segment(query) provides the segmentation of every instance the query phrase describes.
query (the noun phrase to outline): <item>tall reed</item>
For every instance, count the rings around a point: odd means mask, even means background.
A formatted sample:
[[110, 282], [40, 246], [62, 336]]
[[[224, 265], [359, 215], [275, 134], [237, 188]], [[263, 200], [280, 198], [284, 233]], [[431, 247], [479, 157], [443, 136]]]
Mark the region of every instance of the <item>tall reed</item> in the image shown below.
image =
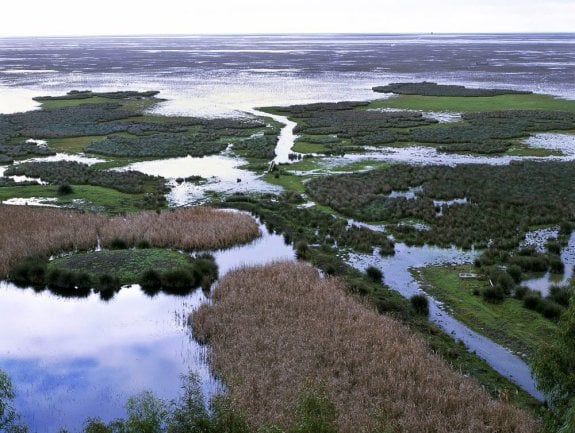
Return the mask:
[[523, 433], [537, 431], [537, 423], [527, 414], [502, 401], [494, 400], [475, 382], [455, 372], [404, 325], [386, 316], [379, 315], [375, 310], [347, 294], [341, 282], [332, 278], [322, 279], [314, 269], [304, 264], [283, 262], [261, 267], [243, 268], [228, 274], [221, 280], [214, 292], [214, 305], [205, 305], [192, 315], [192, 325], [195, 337], [210, 344], [212, 368], [226, 381], [231, 398], [238, 403], [254, 427], [274, 423], [288, 428], [295, 417], [294, 409], [298, 397], [314, 384], [324, 390], [335, 404], [339, 431], [346, 433], [385, 431], [413, 433], [428, 432], [477, 432]]
[[259, 232], [257, 224], [253, 218], [245, 214], [226, 212], [208, 208], [184, 208], [159, 214], [152, 212], [130, 214], [124, 217], [116, 216], [112, 217], [100, 214], [84, 213], [59, 209], [0, 205], [0, 278], [7, 276], [12, 266], [25, 257], [35, 255], [50, 255], [70, 251], [86, 250], [96, 248], [98, 235], [105, 246], [115, 239], [123, 240], [130, 246], [139, 241], [145, 240], [157, 247], [175, 248], [188, 250], [197, 249], [215, 249], [246, 242], [258, 236]]

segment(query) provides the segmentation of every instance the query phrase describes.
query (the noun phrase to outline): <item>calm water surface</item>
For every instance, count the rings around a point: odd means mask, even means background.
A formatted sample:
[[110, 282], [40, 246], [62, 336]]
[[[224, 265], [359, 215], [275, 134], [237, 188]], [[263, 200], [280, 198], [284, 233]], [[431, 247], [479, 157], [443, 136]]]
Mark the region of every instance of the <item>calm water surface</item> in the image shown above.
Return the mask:
[[[0, 282], [0, 327], [2, 334], [0, 341], [0, 367], [7, 372], [14, 382], [17, 394], [17, 407], [34, 433], [54, 433], [64, 427], [77, 432], [86, 418], [98, 416], [107, 421], [124, 416], [123, 406], [127, 398], [144, 390], [152, 390], [157, 397], [171, 399], [176, 397], [180, 384], [180, 375], [193, 372], [199, 375], [205, 396], [209, 396], [216, 392], [219, 385], [209, 372], [205, 359], [205, 350], [194, 341], [187, 323], [188, 314], [207, 300], [201, 289], [183, 297], [160, 294], [152, 298], [145, 295], [137, 285], [124, 288], [110, 301], [104, 302], [95, 293], [84, 299], [62, 298], [45, 291], [38, 294], [31, 289], [20, 289], [9, 283]], [[295, 259], [294, 248], [285, 244], [282, 236], [268, 233], [261, 225], [262, 237], [246, 245], [214, 252], [221, 276], [230, 270], [245, 265], [263, 264], [276, 260]]]

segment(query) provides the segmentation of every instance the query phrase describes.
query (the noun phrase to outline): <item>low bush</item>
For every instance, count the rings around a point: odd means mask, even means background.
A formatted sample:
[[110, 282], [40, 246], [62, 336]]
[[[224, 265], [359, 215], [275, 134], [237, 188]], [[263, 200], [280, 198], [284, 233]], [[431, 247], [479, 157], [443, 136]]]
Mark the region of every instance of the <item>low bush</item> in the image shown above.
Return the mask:
[[496, 284], [496, 285], [485, 288], [481, 293], [484, 300], [488, 302], [494, 303], [498, 303], [503, 301], [505, 297], [505, 293], [503, 289], [500, 285]]
[[529, 291], [529, 292], [524, 295], [523, 300], [523, 304], [525, 308], [537, 311], [542, 300], [540, 292]]
[[367, 276], [371, 281], [380, 283], [382, 281], [383, 275], [382, 271], [378, 268], [374, 266], [368, 266], [365, 271]]
[[573, 295], [573, 288], [565, 286], [560, 286], [552, 285], [549, 290], [549, 294], [547, 298], [556, 303], [564, 307], [568, 307], [570, 300]]
[[427, 297], [423, 294], [415, 294], [410, 298], [410, 302], [413, 309], [418, 315], [427, 316], [429, 315], [429, 301]]

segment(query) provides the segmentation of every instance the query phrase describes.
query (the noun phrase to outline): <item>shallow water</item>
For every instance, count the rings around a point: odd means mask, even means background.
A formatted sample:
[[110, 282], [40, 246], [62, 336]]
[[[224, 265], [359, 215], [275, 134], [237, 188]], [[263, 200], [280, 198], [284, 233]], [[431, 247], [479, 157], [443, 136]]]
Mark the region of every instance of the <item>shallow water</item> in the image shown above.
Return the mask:
[[[471, 251], [464, 251], [454, 248], [446, 249], [428, 246], [418, 247], [410, 247], [400, 243], [396, 243], [394, 256], [386, 257], [380, 256], [376, 250], [372, 255], [364, 254], [349, 254], [348, 261], [351, 265], [363, 271], [369, 266], [375, 266], [383, 272], [384, 282], [407, 298], [422, 292], [421, 288], [411, 273], [410, 269], [433, 265], [471, 263], [478, 253]], [[455, 339], [463, 342], [469, 350], [488, 362], [494, 369], [532, 395], [541, 400], [543, 396], [536, 388], [528, 365], [517, 356], [487, 338], [476, 333], [449, 315], [436, 300], [429, 296], [430, 300], [430, 311], [429, 318]]]
[[0, 93], [9, 97], [0, 99], [0, 111], [21, 111], [38, 105], [30, 99], [40, 94], [56, 94], [75, 89], [114, 90], [134, 89], [162, 91], [162, 96], [171, 100], [158, 107], [158, 112], [166, 114], [225, 115], [263, 106], [330, 101], [375, 99], [384, 95], [373, 95], [370, 87], [400, 81], [435, 81], [483, 87], [501, 87], [523, 89], [575, 99], [575, 70], [572, 65], [575, 48], [575, 36], [566, 34], [474, 35], [359, 35], [266, 35], [74, 38], [20, 38], [0, 39]]
[[[281, 188], [272, 185], [262, 180], [260, 176], [251, 171], [241, 169], [240, 166], [247, 162], [240, 158], [222, 155], [212, 155], [201, 157], [186, 157], [147, 161], [135, 163], [121, 168], [120, 170], [135, 170], [150, 175], [164, 177], [169, 183], [172, 188], [167, 198], [171, 206], [178, 206], [198, 202], [205, 198], [207, 193], [211, 191], [222, 193], [245, 192], [280, 192]], [[191, 182], [176, 183], [176, 178], [185, 178], [191, 176], [200, 176], [206, 179], [206, 183], [198, 184]]]
[[552, 274], [548, 272], [541, 276], [522, 281], [520, 284], [534, 290], [540, 291], [543, 296], [547, 296], [549, 292], [549, 288], [553, 285], [567, 285], [573, 277], [575, 262], [575, 233], [572, 233], [567, 246], [563, 248], [560, 255], [561, 259], [565, 266], [564, 272], [561, 274]]
[[[124, 415], [123, 405], [128, 397], [149, 389], [158, 397], [168, 399], [177, 397], [181, 375], [191, 371], [198, 374], [204, 394], [208, 397], [218, 390], [219, 384], [210, 373], [206, 361], [206, 349], [195, 342], [187, 325], [187, 316], [207, 299], [200, 289], [183, 298], [160, 293], [152, 298], [145, 295], [137, 285], [123, 288], [111, 301], [103, 302], [95, 293], [84, 299], [60, 298], [47, 291], [37, 293], [30, 289], [20, 289], [9, 283], [0, 282], [0, 327], [3, 336], [0, 342], [0, 367], [7, 372], [13, 381], [17, 393], [16, 408], [23, 415], [32, 432], [53, 433], [64, 427], [77, 432], [87, 417], [100, 416], [105, 422]], [[230, 270], [245, 264], [264, 264], [276, 260], [287, 260], [295, 258], [294, 248], [285, 244], [282, 236], [268, 233], [261, 225], [262, 237], [246, 245], [214, 252], [221, 276]]]

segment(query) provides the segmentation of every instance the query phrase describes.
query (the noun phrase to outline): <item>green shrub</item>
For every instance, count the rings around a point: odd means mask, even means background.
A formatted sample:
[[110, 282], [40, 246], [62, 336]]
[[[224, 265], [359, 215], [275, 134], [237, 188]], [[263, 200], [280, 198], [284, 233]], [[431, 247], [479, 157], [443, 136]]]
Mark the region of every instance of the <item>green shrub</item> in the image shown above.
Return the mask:
[[110, 241], [109, 246], [112, 249], [128, 249], [128, 245], [126, 241], [120, 238], [115, 237]]
[[493, 303], [498, 303], [503, 301], [505, 297], [505, 293], [503, 289], [500, 285], [496, 284], [487, 288], [482, 291], [482, 296], [485, 301]]
[[110, 291], [114, 292], [120, 290], [121, 286], [119, 279], [115, 276], [108, 274], [103, 274], [98, 277], [98, 287], [100, 291]]
[[169, 292], [186, 293], [191, 289], [197, 285], [193, 275], [189, 270], [185, 269], [176, 269], [165, 272], [161, 275], [161, 285], [163, 289]]
[[381, 283], [382, 277], [383, 279], [383, 274], [381, 270], [378, 268], [374, 266], [368, 266], [365, 271], [367, 276], [371, 281]]
[[149, 294], [153, 294], [157, 293], [160, 289], [162, 284], [161, 277], [160, 273], [152, 269], [149, 269], [142, 273], [138, 282], [141, 287], [143, 291]]
[[423, 294], [415, 294], [410, 298], [410, 302], [413, 309], [418, 315], [427, 316], [429, 315], [429, 301], [427, 297]]
[[141, 249], [149, 249], [152, 247], [151, 243], [147, 240], [140, 240], [135, 244], [136, 248]]
[[540, 292], [529, 291], [523, 298], [523, 304], [525, 308], [536, 311], [539, 307], [539, 305], [541, 302], [541, 296]]
[[558, 286], [554, 285], [550, 287], [549, 292], [548, 299], [549, 299], [564, 307], [568, 307], [571, 298], [573, 294], [573, 289], [569, 287], [563, 286]]
[[522, 300], [529, 291], [529, 290], [527, 287], [523, 286], [516, 286], [515, 288], [514, 295], [515, 299]]
[[68, 184], [63, 184], [58, 187], [57, 192], [58, 195], [69, 195], [74, 193], [74, 189]]
[[565, 309], [555, 302], [547, 299], [541, 299], [537, 308], [537, 311], [541, 314], [546, 318], [552, 320], [556, 320], [560, 317], [564, 310]]

